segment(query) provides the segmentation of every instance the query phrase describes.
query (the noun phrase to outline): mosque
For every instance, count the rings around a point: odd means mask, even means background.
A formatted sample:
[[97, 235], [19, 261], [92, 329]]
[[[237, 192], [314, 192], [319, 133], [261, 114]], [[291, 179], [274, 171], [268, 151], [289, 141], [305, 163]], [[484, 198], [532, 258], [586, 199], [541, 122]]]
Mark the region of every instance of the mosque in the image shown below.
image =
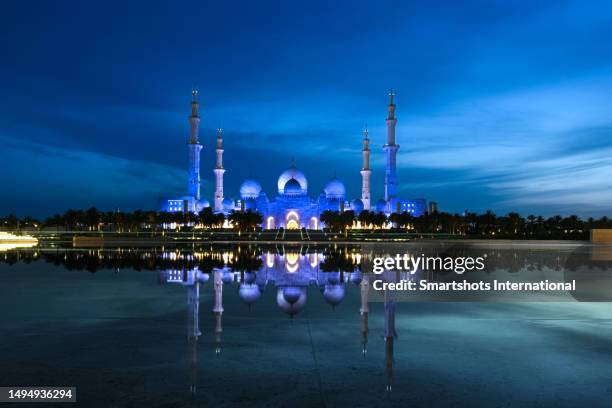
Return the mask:
[[[386, 162], [384, 181], [384, 197], [372, 204], [370, 192], [370, 180], [371, 176], [369, 138], [368, 129], [364, 129], [363, 138], [361, 180], [361, 197], [350, 200], [346, 197], [346, 189], [344, 183], [335, 176], [326, 184], [318, 196], [310, 197], [307, 177], [293, 164], [278, 177], [276, 195], [269, 198], [258, 181], [249, 177], [240, 185], [238, 200], [225, 195], [223, 181], [225, 170], [223, 166], [223, 136], [221, 128], [217, 130], [216, 146], [215, 185], [213, 208], [216, 213], [228, 214], [234, 211], [244, 211], [249, 210], [259, 212], [263, 219], [263, 228], [268, 229], [284, 228], [289, 229], [321, 229], [320, 214], [326, 210], [335, 211], [353, 210], [357, 214], [364, 210], [382, 212], [388, 215], [394, 212], [408, 212], [415, 216], [419, 216], [426, 212], [426, 199], [405, 200], [397, 197], [397, 185], [396, 156], [400, 146], [396, 142], [395, 132], [397, 121], [395, 114], [394, 92], [390, 91], [389, 95], [388, 116], [386, 120], [387, 130], [387, 143], [383, 146]], [[200, 155], [202, 148], [199, 139], [199, 103], [197, 97], [197, 91], [193, 91], [189, 121], [191, 126], [190, 138], [188, 142], [189, 167], [187, 195], [179, 198], [160, 198], [159, 210], [171, 212], [197, 212], [212, 205], [200, 195]]]

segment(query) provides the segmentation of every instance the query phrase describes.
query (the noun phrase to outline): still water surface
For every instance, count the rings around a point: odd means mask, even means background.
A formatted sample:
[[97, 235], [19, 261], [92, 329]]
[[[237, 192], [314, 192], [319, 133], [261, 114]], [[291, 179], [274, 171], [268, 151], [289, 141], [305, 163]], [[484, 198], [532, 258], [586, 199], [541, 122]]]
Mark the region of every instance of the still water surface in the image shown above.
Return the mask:
[[[358, 247], [209, 247], [204, 248], [79, 250], [56, 248], [17, 250], [0, 253], [0, 362], [0, 385], [76, 386], [79, 403], [88, 406], [352, 406], [511, 406], [612, 407], [612, 324], [610, 303], [566, 302], [399, 302], [371, 301], [360, 265], [367, 254]], [[491, 273], [570, 272], [589, 265], [576, 265], [574, 248], [495, 248], [485, 249], [496, 262]], [[604, 264], [596, 258], [596, 273], [610, 274], [604, 255]]]

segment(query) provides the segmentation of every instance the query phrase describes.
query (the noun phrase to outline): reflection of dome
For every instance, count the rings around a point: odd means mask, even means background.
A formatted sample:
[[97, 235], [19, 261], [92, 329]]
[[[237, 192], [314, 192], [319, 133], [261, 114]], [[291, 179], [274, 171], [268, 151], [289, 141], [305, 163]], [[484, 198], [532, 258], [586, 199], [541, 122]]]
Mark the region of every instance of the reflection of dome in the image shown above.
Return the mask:
[[355, 271], [350, 274], [350, 281], [355, 284], [358, 285], [362, 282], [362, 273], [359, 271]]
[[339, 304], [343, 300], [345, 292], [344, 286], [337, 284], [326, 284], [323, 293], [324, 298], [330, 305], [335, 306]]
[[355, 199], [351, 201], [351, 210], [356, 211], [354, 212], [359, 212], [363, 211], [364, 207], [364, 205], [361, 199]]
[[241, 283], [239, 287], [239, 296], [243, 302], [250, 305], [256, 302], [261, 296], [261, 292], [257, 284], [253, 283]]
[[293, 178], [286, 182], [283, 191], [284, 195], [299, 195], [303, 193], [303, 190], [300, 184], [296, 179]]
[[261, 194], [262, 188], [259, 182], [253, 179], [249, 178], [244, 180], [240, 187], [240, 195], [242, 199], [251, 198], [256, 198]]
[[234, 208], [234, 204], [233, 200], [229, 198], [225, 198], [222, 203], [223, 207], [224, 210], [229, 211], [233, 210]]
[[324, 189], [325, 194], [327, 198], [344, 198], [346, 191], [344, 184], [338, 178], [334, 177], [333, 179], [328, 182]]
[[290, 168], [285, 171], [280, 175], [277, 183], [278, 189], [279, 194], [283, 194], [285, 190], [285, 186], [288, 181], [292, 179], [296, 180], [300, 186], [301, 189], [304, 194], [307, 192], [307, 180], [303, 173], [297, 169], [293, 164]]
[[283, 288], [278, 288], [277, 295], [277, 303], [280, 308], [291, 316], [293, 316], [299, 312], [303, 309], [306, 303], [306, 289], [302, 287], [287, 287]]
[[383, 199], [379, 199], [376, 204], [376, 210], [379, 212], [385, 212], [387, 208], [387, 202]]
[[223, 283], [228, 284], [233, 282], [234, 278], [234, 277], [233, 273], [227, 270], [223, 271], [221, 279]]

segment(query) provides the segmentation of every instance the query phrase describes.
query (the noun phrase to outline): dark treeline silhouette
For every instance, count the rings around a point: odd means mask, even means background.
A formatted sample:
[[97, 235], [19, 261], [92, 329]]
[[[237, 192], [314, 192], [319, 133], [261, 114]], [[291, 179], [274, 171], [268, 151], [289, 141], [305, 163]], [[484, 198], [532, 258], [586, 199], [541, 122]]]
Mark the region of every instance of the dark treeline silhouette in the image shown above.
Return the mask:
[[[589, 218], [584, 220], [575, 215], [564, 217], [558, 215], [548, 218], [532, 215], [523, 217], [513, 211], [500, 217], [489, 210], [483, 214], [467, 213], [462, 215], [443, 212], [427, 213], [419, 217], [413, 217], [409, 212], [395, 213], [388, 216], [380, 212], [363, 211], [357, 215], [352, 211], [337, 212], [324, 210], [319, 219], [328, 231], [340, 232], [358, 228], [373, 230], [404, 232], [419, 234], [443, 234], [479, 238], [588, 239], [589, 231], [596, 228], [612, 228], [612, 220], [605, 216], [598, 219]], [[52, 216], [42, 221], [29, 217], [19, 218], [13, 215], [0, 218], [0, 228], [4, 230], [41, 229], [61, 231], [94, 231], [125, 232], [169, 230], [190, 230], [195, 227], [207, 229], [222, 229], [227, 218], [222, 214], [215, 214], [210, 207], [203, 210], [198, 214], [178, 212], [174, 213], [166, 212], [136, 210], [132, 212], [102, 212], [93, 207], [86, 210], [69, 210], [62, 214]], [[237, 211], [228, 214], [227, 219], [236, 231], [254, 231], [260, 229], [263, 221], [261, 214], [249, 210], [245, 212]]]

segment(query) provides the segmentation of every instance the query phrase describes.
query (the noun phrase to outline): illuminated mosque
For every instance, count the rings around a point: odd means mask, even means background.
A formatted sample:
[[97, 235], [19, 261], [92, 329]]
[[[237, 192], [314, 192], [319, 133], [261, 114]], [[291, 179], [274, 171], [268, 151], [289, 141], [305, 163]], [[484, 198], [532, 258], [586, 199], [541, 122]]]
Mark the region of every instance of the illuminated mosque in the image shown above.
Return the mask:
[[[320, 214], [326, 210], [335, 211], [353, 210], [357, 214], [364, 210], [387, 213], [407, 212], [420, 217], [426, 210], [426, 199], [417, 199], [405, 200], [397, 197], [397, 185], [396, 156], [400, 146], [396, 142], [395, 132], [397, 121], [395, 114], [394, 92], [390, 91], [389, 95], [388, 116], [386, 120], [387, 130], [387, 141], [383, 148], [386, 159], [384, 182], [384, 197], [372, 204], [370, 193], [370, 179], [372, 171], [370, 167], [370, 142], [367, 128], [363, 131], [362, 166], [360, 171], [362, 184], [361, 197], [348, 201], [344, 183], [335, 176], [326, 184], [318, 196], [314, 198], [309, 195], [307, 177], [292, 163], [289, 168], [280, 174], [277, 183], [277, 195], [271, 198], [266, 194], [258, 181], [250, 177], [243, 181], [239, 190], [239, 199], [233, 199], [225, 195], [223, 181], [225, 170], [223, 166], [223, 136], [221, 128], [217, 130], [216, 146], [215, 185], [213, 208], [216, 213], [228, 214], [233, 211], [255, 211], [261, 213], [263, 220], [262, 228], [269, 229], [285, 228], [290, 229], [321, 229]], [[188, 145], [189, 158], [188, 195], [178, 198], [160, 198], [159, 210], [171, 212], [198, 212], [212, 205], [200, 195], [200, 155], [202, 148], [199, 139], [199, 103], [194, 90], [191, 105], [191, 114], [189, 118], [191, 129]]]

